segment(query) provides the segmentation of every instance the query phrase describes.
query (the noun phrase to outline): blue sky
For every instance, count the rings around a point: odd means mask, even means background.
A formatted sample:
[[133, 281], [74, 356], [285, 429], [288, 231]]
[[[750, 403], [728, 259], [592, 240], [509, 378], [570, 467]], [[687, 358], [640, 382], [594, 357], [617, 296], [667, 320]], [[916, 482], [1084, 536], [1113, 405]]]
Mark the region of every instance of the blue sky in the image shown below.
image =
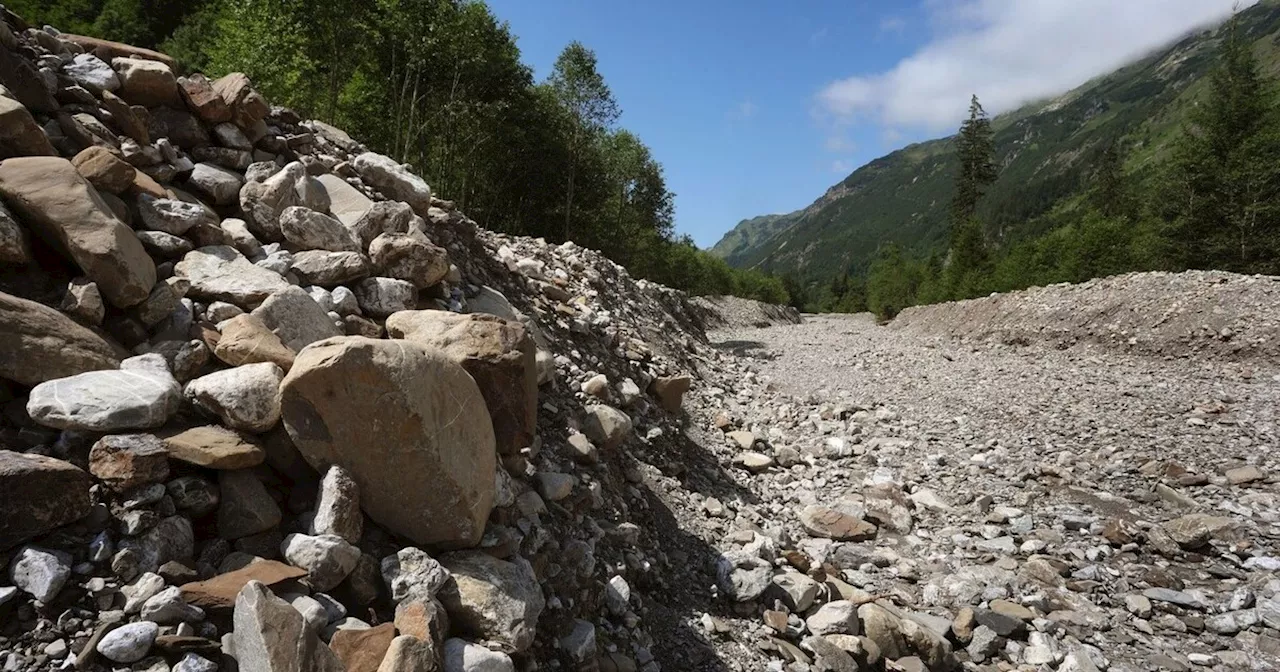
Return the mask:
[[676, 193], [676, 228], [706, 248], [745, 217], [803, 208], [858, 166], [913, 141], [949, 134], [965, 114], [969, 92], [977, 93], [994, 114], [1073, 87], [1187, 31], [1228, 14], [1233, 0], [791, 0], [647, 0], [488, 0], [497, 17], [509, 23], [525, 60], [543, 80], [561, 49], [575, 38], [596, 51], [601, 71], [623, 109], [620, 124], [638, 134], [664, 166], [669, 187]]

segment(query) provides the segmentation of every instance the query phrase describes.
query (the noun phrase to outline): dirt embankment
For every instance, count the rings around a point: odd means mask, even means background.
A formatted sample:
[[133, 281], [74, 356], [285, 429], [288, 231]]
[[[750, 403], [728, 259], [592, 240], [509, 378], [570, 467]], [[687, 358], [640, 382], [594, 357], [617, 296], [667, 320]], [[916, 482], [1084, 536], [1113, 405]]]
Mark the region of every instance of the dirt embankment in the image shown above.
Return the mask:
[[1280, 353], [1280, 277], [1243, 275], [1214, 271], [1192, 271], [1181, 273], [1137, 273], [1092, 280], [1081, 284], [1059, 284], [963, 301], [906, 309], [887, 326], [892, 329], [955, 338], [964, 341], [996, 341], [1013, 344], [1044, 344], [1062, 349], [1084, 343], [1132, 352], [1163, 356], [1211, 355], [1238, 358], [1273, 357]]

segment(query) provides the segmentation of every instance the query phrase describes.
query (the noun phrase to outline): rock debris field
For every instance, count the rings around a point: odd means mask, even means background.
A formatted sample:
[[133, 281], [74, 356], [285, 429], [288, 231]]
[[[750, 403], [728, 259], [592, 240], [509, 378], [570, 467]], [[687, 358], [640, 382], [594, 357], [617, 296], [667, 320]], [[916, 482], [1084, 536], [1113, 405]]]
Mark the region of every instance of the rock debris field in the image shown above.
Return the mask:
[[1280, 663], [1280, 560], [1276, 540], [1277, 279], [1213, 273], [1141, 274], [910, 310], [885, 327], [864, 316], [811, 316], [731, 298], [696, 299], [640, 279], [590, 249], [490, 232], [440, 196], [414, 171], [330, 126], [268, 103], [245, 75], [180, 74], [166, 55], [38, 27], [0, 9], [0, 668], [7, 672], [65, 669], [152, 672], [573, 672], [746, 671], [1275, 669]]

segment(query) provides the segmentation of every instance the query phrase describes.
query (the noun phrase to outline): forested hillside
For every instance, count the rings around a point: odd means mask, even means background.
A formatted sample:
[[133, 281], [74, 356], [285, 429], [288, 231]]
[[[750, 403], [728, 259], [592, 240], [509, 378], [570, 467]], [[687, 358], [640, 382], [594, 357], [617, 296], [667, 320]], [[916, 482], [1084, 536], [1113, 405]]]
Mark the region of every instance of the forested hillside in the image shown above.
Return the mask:
[[548, 80], [536, 83], [531, 69], [521, 61], [515, 37], [483, 2], [466, 0], [330, 0], [314, 3], [291, 0], [9, 0], [10, 10], [34, 23], [160, 50], [174, 57], [182, 69], [216, 76], [235, 71], [245, 72], [269, 99], [350, 131], [376, 149], [415, 166], [439, 192], [450, 194], [461, 208], [492, 229], [558, 241], [570, 240], [602, 251], [637, 275], [696, 293], [736, 294], [778, 302], [787, 300], [781, 282], [757, 272], [736, 272], [674, 232], [673, 194], [667, 188], [661, 164], [639, 138], [618, 124], [622, 112], [587, 45], [567, 44]]
[[[956, 228], [951, 208], [958, 172], [956, 136], [908, 146], [861, 167], [804, 211], [744, 221], [711, 251], [735, 266], [785, 274], [812, 309], [856, 309], [867, 307], [867, 281], [911, 297], [907, 302], [943, 300], [1060, 281], [1075, 281], [1122, 271], [1211, 265], [1243, 271], [1268, 270], [1263, 260], [1236, 263], [1221, 255], [1215, 260], [1191, 258], [1174, 248], [1186, 213], [1169, 212], [1170, 181], [1176, 182], [1176, 148], [1204, 132], [1196, 113], [1212, 102], [1212, 73], [1223, 66], [1223, 45], [1232, 30], [1253, 59], [1268, 120], [1275, 112], [1268, 77], [1280, 69], [1280, 3], [1265, 1], [1239, 13], [1230, 26], [1201, 31], [1122, 69], [1092, 81], [1052, 101], [1036, 103], [991, 120], [993, 155], [999, 173], [977, 202], [975, 215], [980, 231], [978, 247], [986, 272], [966, 286], [940, 288], [930, 280], [951, 264]], [[884, 268], [910, 268], [900, 278], [887, 279]], [[1264, 161], [1265, 149], [1251, 140], [1253, 160]], [[1108, 196], [1098, 199], [1100, 184], [1107, 181]], [[1256, 214], [1270, 214], [1269, 205]]]

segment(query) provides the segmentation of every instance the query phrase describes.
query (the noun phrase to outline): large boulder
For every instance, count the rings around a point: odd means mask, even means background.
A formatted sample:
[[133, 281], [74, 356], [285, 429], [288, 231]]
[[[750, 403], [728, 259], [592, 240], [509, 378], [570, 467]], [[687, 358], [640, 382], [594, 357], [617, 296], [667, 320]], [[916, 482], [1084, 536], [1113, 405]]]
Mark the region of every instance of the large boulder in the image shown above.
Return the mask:
[[123, 360], [120, 370], [93, 371], [41, 383], [32, 389], [26, 407], [30, 418], [43, 425], [60, 429], [102, 432], [160, 427], [177, 411], [181, 403], [181, 388], [168, 369], [163, 356], [156, 354], [148, 354]]
[[0, 509], [5, 513], [0, 518], [0, 549], [4, 549], [58, 527], [75, 521], [87, 515], [91, 509], [90, 492], [93, 482], [89, 475], [72, 464], [46, 456], [0, 450]]
[[276, 596], [264, 585], [257, 581], [250, 581], [241, 591], [236, 600], [233, 617], [234, 625], [233, 643], [234, 653], [240, 672], [343, 672], [343, 664], [329, 648], [320, 641], [315, 631], [307, 626], [303, 615], [287, 602]]
[[460, 314], [443, 311], [426, 310], [397, 312], [386, 320], [388, 335], [442, 350], [469, 373], [478, 386], [492, 418], [497, 449], [501, 455], [513, 455], [531, 444], [535, 435], [537, 404], [537, 380], [534, 343], [522, 325], [487, 314]]
[[112, 65], [120, 81], [119, 95], [132, 104], [148, 107], [165, 106], [180, 108], [184, 106], [178, 89], [177, 80], [169, 66], [164, 63], [143, 58], [119, 57], [112, 60]]
[[367, 152], [358, 156], [353, 160], [352, 165], [359, 174], [363, 181], [377, 189], [389, 198], [407, 203], [421, 216], [425, 217], [431, 205], [431, 191], [426, 182], [387, 156], [371, 152]]
[[284, 346], [296, 352], [317, 341], [341, 335], [340, 331], [324, 309], [304, 290], [295, 286], [288, 286], [268, 297], [251, 315], [258, 319], [278, 337]]
[[316, 343], [301, 351], [281, 388], [283, 423], [300, 452], [318, 470], [336, 464], [347, 470], [358, 485], [364, 510], [374, 521], [420, 545], [469, 546], [478, 543], [493, 504], [496, 460], [492, 424], [483, 398], [473, 379], [444, 352], [408, 342], [341, 336]]
[[95, 145], [84, 149], [71, 160], [80, 175], [96, 188], [114, 194], [119, 194], [127, 190], [134, 184], [136, 169], [104, 147]]
[[383, 276], [410, 282], [419, 289], [433, 286], [445, 278], [449, 270], [449, 260], [446, 250], [433, 244], [421, 233], [385, 233], [376, 237], [369, 245], [369, 255], [377, 272]]
[[253, 433], [263, 433], [275, 426], [280, 416], [278, 389], [283, 376], [282, 370], [273, 363], [264, 362], [245, 365], [204, 375], [189, 382], [184, 391], [185, 395], [196, 407], [219, 417], [224, 425], [231, 428]]
[[351, 227], [363, 217], [374, 204], [370, 199], [338, 176], [326, 173], [316, 178], [326, 193], [330, 201], [330, 212], [347, 227]]
[[187, 253], [174, 269], [175, 275], [186, 278], [191, 284], [188, 294], [191, 298], [209, 301], [223, 301], [242, 307], [256, 307], [274, 292], [291, 287], [281, 275], [252, 263], [231, 246], [218, 245], [199, 248]]
[[269, 328], [260, 318], [250, 314], [240, 314], [218, 325], [221, 333], [213, 352], [217, 358], [232, 366], [266, 362], [273, 363], [287, 372], [291, 367], [297, 352], [284, 344], [280, 337]]
[[438, 595], [454, 623], [465, 632], [492, 642], [508, 653], [523, 651], [533, 644], [539, 617], [545, 605], [541, 588], [530, 564], [521, 557], [510, 563], [479, 551], [463, 551], [443, 555], [440, 562], [453, 574], [454, 583], [447, 585]]
[[291, 206], [284, 209], [279, 218], [279, 225], [284, 238], [300, 250], [325, 250], [333, 252], [361, 252], [362, 248], [349, 229], [338, 220], [325, 214], [300, 206]]
[[0, 292], [0, 377], [31, 386], [48, 381], [91, 371], [117, 368], [123, 352], [94, 332], [78, 324], [58, 311], [43, 305]]
[[48, 138], [30, 112], [23, 104], [12, 98], [0, 94], [0, 158], [11, 156], [54, 156], [56, 153]]
[[141, 302], [147, 298], [156, 281], [155, 266], [142, 244], [131, 230], [115, 216], [97, 192], [78, 172], [69, 160], [53, 157], [24, 157], [0, 161], [0, 195], [25, 224], [43, 238], [66, 253], [98, 286], [105, 299], [117, 307], [125, 308]]
[[77, 55], [71, 62], [63, 66], [63, 74], [79, 85], [95, 95], [100, 95], [104, 91], [116, 91], [121, 84], [114, 70], [105, 62], [93, 54], [83, 53]]

